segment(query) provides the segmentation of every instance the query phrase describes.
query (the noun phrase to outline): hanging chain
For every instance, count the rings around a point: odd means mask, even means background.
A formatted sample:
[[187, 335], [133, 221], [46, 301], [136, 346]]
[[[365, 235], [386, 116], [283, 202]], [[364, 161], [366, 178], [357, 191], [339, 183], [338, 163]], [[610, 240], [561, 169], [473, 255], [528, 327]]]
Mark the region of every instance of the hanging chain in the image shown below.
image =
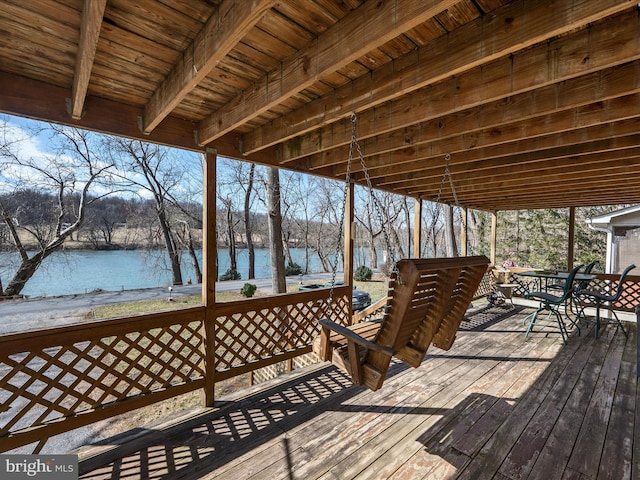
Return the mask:
[[352, 113], [351, 119], [352, 123], [352, 144], [355, 144], [368, 188], [370, 200], [374, 207], [378, 222], [380, 223], [386, 246], [389, 253], [389, 258], [390, 262], [393, 266], [393, 272], [396, 272], [397, 264], [395, 257], [394, 250], [391, 245], [390, 238], [386, 228], [380, 205], [375, 194], [369, 173], [365, 163], [364, 158], [356, 133], [357, 121], [357, 117], [355, 113]]
[[[353, 124], [352, 127], [352, 136], [349, 148], [348, 160], [343, 192], [343, 198], [341, 214], [339, 222], [338, 237], [336, 245], [335, 257], [332, 268], [331, 286], [328, 301], [328, 308], [332, 310], [333, 297], [337, 273], [337, 268], [342, 242], [343, 244], [343, 234], [347, 200], [348, 199], [349, 185], [351, 181], [351, 171], [353, 156], [353, 147], [355, 134]], [[353, 120], [355, 113], [353, 113], [351, 117], [352, 125], [354, 121]]]
[[442, 177], [437, 197], [435, 201], [437, 210], [435, 215], [433, 216], [431, 226], [429, 232], [435, 236], [434, 228], [440, 216], [441, 204], [441, 200], [445, 184], [448, 180], [454, 200], [455, 206], [459, 207], [458, 197], [455, 189], [452, 176], [450, 171], [449, 164], [451, 158], [450, 154], [445, 154], [445, 170]]

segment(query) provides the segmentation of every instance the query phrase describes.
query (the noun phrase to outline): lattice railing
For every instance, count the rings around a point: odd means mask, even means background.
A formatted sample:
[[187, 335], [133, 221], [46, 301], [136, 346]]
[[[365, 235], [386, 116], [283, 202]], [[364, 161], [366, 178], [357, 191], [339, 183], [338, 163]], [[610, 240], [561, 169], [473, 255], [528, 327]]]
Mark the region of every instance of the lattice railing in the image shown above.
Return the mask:
[[[640, 276], [626, 276], [624, 283], [624, 289], [621, 298], [617, 302], [607, 307], [613, 309], [622, 311], [635, 312], [636, 306], [640, 304]], [[598, 276], [590, 282], [587, 288], [588, 290], [602, 292], [610, 295], [615, 293], [619, 282], [620, 275], [602, 274], [595, 274]], [[581, 297], [582, 306], [589, 307], [595, 306], [595, 304], [589, 301], [589, 297]]]
[[[205, 388], [209, 378], [204, 365], [214, 365], [213, 381], [218, 381], [309, 352], [318, 330], [318, 319], [327, 316], [344, 325], [349, 323], [350, 287], [334, 288], [330, 310], [327, 289], [217, 304], [208, 311], [205, 306], [162, 313], [0, 336], [0, 452], [49, 438], [54, 435], [197, 389]], [[214, 359], [206, 359], [207, 347], [214, 351]], [[213, 328], [204, 321], [212, 313]], [[44, 443], [40, 442], [33, 452], [38, 452]]]
[[491, 266], [484, 275], [473, 298], [476, 299], [483, 297], [491, 293], [492, 289], [491, 282], [492, 284], [492, 279]]
[[203, 329], [204, 307], [172, 313], [163, 313], [8, 335], [0, 337], [0, 405], [0, 450], [4, 451], [47, 438], [53, 435], [167, 398], [204, 387], [204, 344]]
[[340, 323], [347, 325], [349, 321], [348, 311], [350, 291], [349, 287], [334, 288], [333, 305], [331, 310], [327, 309], [327, 289], [226, 303], [216, 305], [215, 334], [215, 358], [216, 380], [224, 379], [278, 362], [310, 351], [313, 340], [319, 333], [318, 320], [328, 316]]

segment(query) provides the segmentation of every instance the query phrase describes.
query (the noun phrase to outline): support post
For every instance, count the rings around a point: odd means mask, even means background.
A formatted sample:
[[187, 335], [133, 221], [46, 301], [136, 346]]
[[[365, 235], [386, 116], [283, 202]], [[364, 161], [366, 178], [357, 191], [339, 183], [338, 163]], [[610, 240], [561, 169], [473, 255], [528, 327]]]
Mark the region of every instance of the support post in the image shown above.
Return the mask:
[[461, 208], [461, 225], [460, 240], [461, 256], [468, 256], [468, 212], [467, 208]]
[[216, 238], [216, 162], [217, 156], [215, 150], [207, 149], [204, 163], [203, 236], [203, 272], [202, 297], [205, 308], [204, 328], [205, 348], [205, 383], [203, 399], [204, 406], [209, 407], [214, 406], [215, 397], [214, 392], [215, 388], [215, 321], [216, 317], [215, 298], [215, 287], [217, 271]]
[[[353, 290], [353, 278], [354, 270], [353, 266], [354, 256], [353, 252], [355, 236], [354, 207], [354, 193], [355, 189], [353, 183], [349, 183], [347, 193], [345, 209], [344, 242], [343, 248], [344, 266], [343, 280], [345, 285], [349, 285]], [[352, 296], [349, 295], [348, 304], [349, 302], [349, 319], [353, 318], [352, 301]]]
[[567, 259], [568, 271], [572, 271], [574, 264], [575, 235], [575, 217], [576, 211], [575, 207], [569, 207], [569, 225], [568, 238]]
[[413, 239], [413, 254], [414, 258], [421, 258], [422, 233], [422, 208], [423, 204], [421, 199], [416, 199], [414, 203], [414, 216]]
[[497, 210], [496, 212], [492, 212], [491, 217], [491, 229], [490, 250], [490, 260], [492, 265], [496, 265], [497, 238]]

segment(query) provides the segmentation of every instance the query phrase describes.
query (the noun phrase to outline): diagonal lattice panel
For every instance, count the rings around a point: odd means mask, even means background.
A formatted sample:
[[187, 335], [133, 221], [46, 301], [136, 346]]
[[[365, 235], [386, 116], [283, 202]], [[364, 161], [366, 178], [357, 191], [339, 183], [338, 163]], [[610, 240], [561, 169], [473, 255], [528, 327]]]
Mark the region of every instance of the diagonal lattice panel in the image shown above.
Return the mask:
[[[154, 322], [118, 322], [113, 334], [108, 334], [107, 321], [95, 328], [100, 334], [94, 338], [89, 338], [93, 332], [91, 328], [73, 326], [60, 328], [46, 338], [38, 332], [19, 334], [1, 339], [5, 348], [0, 349], [0, 400], [2, 407], [0, 414], [0, 435], [4, 436], [66, 417], [75, 416], [115, 402], [121, 402], [135, 396], [162, 390], [175, 385], [182, 385], [204, 378], [204, 339], [202, 335], [202, 320], [179, 323], [167, 316], [159, 315], [165, 325], [146, 329]], [[30, 351], [24, 351], [26, 344]]]
[[[274, 357], [285, 352], [290, 352], [310, 346], [319, 331], [318, 320], [327, 316], [327, 291], [302, 293], [270, 299], [268, 304], [258, 300], [235, 303], [229, 313], [224, 313], [224, 308], [217, 316], [215, 322], [215, 342], [216, 348], [215, 359], [216, 371], [220, 372], [243, 366], [249, 363]], [[343, 295], [335, 295], [332, 301], [331, 315], [340, 323], [347, 324], [348, 298]]]

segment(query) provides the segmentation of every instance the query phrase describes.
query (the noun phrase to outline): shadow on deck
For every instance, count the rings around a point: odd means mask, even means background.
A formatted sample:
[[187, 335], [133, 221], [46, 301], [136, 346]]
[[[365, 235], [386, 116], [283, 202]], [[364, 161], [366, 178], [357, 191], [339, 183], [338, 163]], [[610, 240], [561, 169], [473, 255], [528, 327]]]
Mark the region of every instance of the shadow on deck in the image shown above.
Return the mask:
[[574, 331], [567, 346], [563, 346], [558, 332], [546, 328], [524, 338], [523, 316], [530, 311], [522, 308], [481, 307], [469, 312], [469, 322], [464, 324], [452, 349], [446, 352], [433, 348], [418, 370], [395, 362], [382, 389], [376, 392], [353, 386], [345, 375], [325, 363], [292, 373], [244, 392], [245, 396], [211, 410], [196, 412], [158, 428], [140, 429], [87, 448], [80, 466], [81, 478], [103, 479], [252, 478], [260, 479], [363, 478], [431, 479], [436, 478], [512, 479], [529, 478], [639, 478], [640, 407], [637, 413], [636, 326], [630, 324], [628, 340], [611, 326], [596, 339], [589, 327], [579, 336]]

